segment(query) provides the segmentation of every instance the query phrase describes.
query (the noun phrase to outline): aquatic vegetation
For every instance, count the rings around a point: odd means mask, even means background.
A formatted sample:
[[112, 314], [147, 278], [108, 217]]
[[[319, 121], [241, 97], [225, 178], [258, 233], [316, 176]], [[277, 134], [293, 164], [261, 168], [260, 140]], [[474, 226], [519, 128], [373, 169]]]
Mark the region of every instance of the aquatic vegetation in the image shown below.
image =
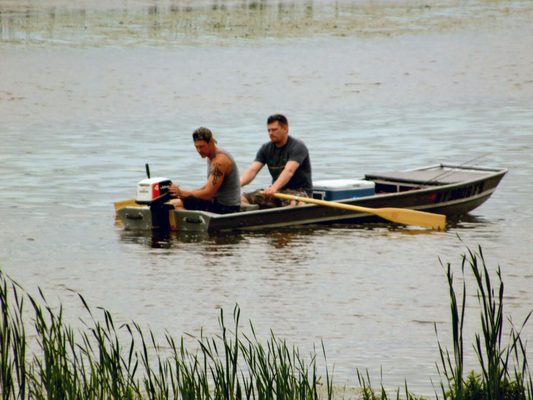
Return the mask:
[[[319, 393], [332, 391], [331, 379], [326, 370], [326, 390], [318, 377], [314, 354], [307, 361], [295, 347], [291, 347], [272, 333], [266, 344], [260, 342], [251, 323], [251, 334], [247, 336], [239, 331], [240, 308], [235, 307], [233, 315], [234, 327], [232, 331], [227, 328], [222, 310], [219, 318], [221, 335], [211, 338], [201, 335], [197, 340], [199, 351], [192, 353], [186, 348], [184, 338], [179, 343], [167, 333], [164, 346], [157, 343], [153, 332], [146, 332], [135, 322], [117, 327], [109, 311], [103, 310], [103, 321], [98, 320], [83, 297], [79, 296], [91, 319], [84, 331], [76, 332], [64, 322], [62, 307], [54, 311], [41, 291], [39, 300], [24, 292], [21, 287], [1, 274], [0, 300], [2, 308], [2, 323], [0, 327], [1, 355], [0, 359], [1, 377], [0, 388], [3, 399], [145, 399], [220, 399], [256, 398], [309, 399], [320, 398]], [[34, 354], [28, 354], [26, 344], [35, 336], [27, 334], [24, 320], [24, 298], [28, 298], [34, 315], [33, 322], [39, 350]]]
[[[201, 335], [195, 339], [195, 351], [189, 350], [183, 337], [178, 342], [167, 332], [164, 345], [158, 343], [153, 332], [144, 330], [135, 322], [116, 325], [110, 312], [100, 308], [97, 315], [82, 296], [78, 295], [88, 315], [88, 321], [84, 321], [85, 329], [75, 330], [64, 321], [62, 306], [52, 308], [40, 289], [38, 298], [30, 295], [0, 271], [0, 395], [2, 399], [264, 399], [332, 399], [337, 398], [388, 399], [390, 395], [381, 382], [379, 390], [373, 388], [369, 374], [357, 371], [357, 390], [336, 387], [329, 369], [324, 343], [320, 351], [305, 355], [272, 332], [266, 342], [260, 340], [251, 322], [248, 333], [241, 332], [239, 306], [233, 309], [233, 325], [228, 329], [223, 310], [219, 317], [220, 333], [213, 337]], [[499, 267], [497, 273], [498, 285], [493, 285], [480, 247], [477, 253], [470, 251], [463, 257], [462, 268], [463, 278], [468, 265], [475, 278], [481, 313], [482, 333], [475, 336], [474, 348], [479, 361], [479, 371], [470, 371], [465, 378], [464, 361], [463, 327], [466, 316], [466, 283], [462, 287], [462, 297], [457, 297], [450, 263], [446, 270], [451, 302], [453, 351], [449, 351], [439, 342], [440, 364], [438, 368], [443, 380], [440, 384], [440, 395], [445, 399], [533, 399], [533, 384], [526, 354], [526, 346], [521, 335], [531, 312], [518, 330], [511, 324], [508, 345], [502, 343], [504, 317], [503, 306], [503, 284]], [[397, 388], [395, 398], [418, 399], [410, 391], [406, 382], [404, 388]], [[322, 355], [324, 378], [319, 373], [318, 354]], [[30, 304], [29, 310], [25, 308], [25, 302]]]
[[119, 5], [117, 1], [95, 1], [82, 4], [73, 3], [67, 0], [56, 0], [52, 6], [49, 2], [37, 2], [30, 4], [4, 0], [0, 5], [0, 25], [5, 27], [0, 32], [0, 40], [10, 41], [39, 42], [60, 38], [64, 41], [93, 43], [124, 41], [128, 43], [136, 42], [167, 43], [176, 41], [185, 42], [206, 36], [212, 40], [307, 37], [320, 35], [339, 36], [382, 36], [429, 31], [447, 31], [474, 24], [489, 24], [512, 15], [519, 15], [526, 19], [531, 16], [532, 11], [528, 4], [506, 7], [481, 7], [475, 2], [468, 4], [450, 2], [428, 5], [424, 3], [414, 6], [413, 2], [337, 1], [257, 1], [253, 0], [231, 1], [160, 2], [138, 1]]
[[[438, 342], [442, 366], [442, 374], [446, 379], [447, 386], [441, 382], [443, 397], [447, 399], [533, 399], [533, 385], [526, 354], [526, 345], [522, 339], [521, 334], [531, 315], [531, 311], [517, 330], [510, 319], [509, 343], [502, 345], [502, 338], [504, 322], [504, 286], [499, 266], [496, 272], [498, 284], [494, 287], [480, 246], [477, 253], [469, 249], [468, 254], [463, 256], [461, 269], [463, 274], [462, 299], [460, 303], [454, 288], [453, 276], [451, 265], [447, 263], [447, 276], [450, 294], [453, 337], [453, 356]], [[482, 373], [470, 372], [465, 381], [464, 374], [464, 352], [463, 333], [466, 305], [466, 288], [464, 276], [467, 265], [474, 275], [477, 286], [477, 296], [481, 311], [480, 318], [482, 333], [476, 333], [474, 347]]]

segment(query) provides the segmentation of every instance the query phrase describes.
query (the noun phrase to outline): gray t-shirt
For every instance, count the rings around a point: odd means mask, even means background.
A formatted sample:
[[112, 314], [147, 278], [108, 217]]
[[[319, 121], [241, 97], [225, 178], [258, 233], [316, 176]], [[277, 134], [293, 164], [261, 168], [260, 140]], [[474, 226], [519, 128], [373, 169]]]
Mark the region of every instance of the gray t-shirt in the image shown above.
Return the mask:
[[288, 161], [295, 161], [299, 163], [299, 167], [285, 187], [281, 189], [305, 190], [310, 196], [312, 193], [312, 178], [310, 158], [308, 150], [303, 142], [288, 135], [288, 141], [283, 147], [279, 148], [270, 142], [263, 144], [257, 153], [255, 160], [267, 165], [273, 182], [278, 178]]

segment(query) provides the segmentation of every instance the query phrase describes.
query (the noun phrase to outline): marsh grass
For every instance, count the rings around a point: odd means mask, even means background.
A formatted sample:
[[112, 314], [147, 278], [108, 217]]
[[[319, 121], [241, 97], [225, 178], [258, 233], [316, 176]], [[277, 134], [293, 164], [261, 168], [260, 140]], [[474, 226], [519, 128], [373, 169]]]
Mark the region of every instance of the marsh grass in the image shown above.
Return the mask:
[[[443, 397], [451, 400], [474, 399], [498, 400], [507, 399], [533, 399], [533, 384], [526, 354], [526, 345], [522, 339], [522, 332], [531, 315], [530, 311], [519, 328], [509, 319], [510, 330], [507, 344], [502, 343], [504, 320], [504, 288], [500, 266], [496, 269], [497, 284], [493, 286], [481, 246], [477, 252], [470, 250], [463, 256], [461, 269], [463, 277], [462, 294], [460, 299], [455, 291], [451, 265], [447, 263], [446, 272], [451, 302], [451, 321], [452, 327], [453, 355], [438, 342], [441, 362], [441, 368], [437, 367], [445, 379], [440, 385]], [[467, 292], [464, 276], [467, 268], [474, 274], [476, 285], [476, 295], [480, 308], [481, 334], [475, 333], [474, 350], [478, 360], [481, 372], [470, 371], [465, 379], [464, 372], [464, 354], [463, 331], [465, 316]]]
[[[378, 390], [373, 386], [369, 374], [357, 371], [356, 391], [335, 387], [323, 343], [320, 349], [305, 355], [272, 332], [266, 340], [259, 339], [251, 322], [247, 333], [240, 331], [240, 310], [237, 305], [233, 311], [231, 329], [227, 324], [223, 309], [219, 317], [219, 335], [194, 337], [195, 351], [188, 350], [183, 337], [178, 342], [166, 332], [163, 344], [159, 344], [152, 331], [145, 331], [135, 322], [117, 325], [110, 312], [102, 308], [92, 309], [82, 296], [77, 294], [87, 313], [83, 328], [75, 331], [64, 320], [62, 307], [51, 307], [41, 289], [38, 297], [31, 296], [0, 271], [0, 398], [5, 399], [286, 399], [309, 399], [358, 398], [370, 400], [395, 398], [418, 399], [409, 391], [407, 383], [390, 395], [381, 381]], [[450, 263], [446, 269], [450, 298], [453, 351], [449, 351], [438, 341], [441, 364], [438, 369], [442, 378], [440, 393], [444, 399], [516, 399], [533, 400], [533, 384], [526, 356], [526, 345], [520, 336], [529, 318], [530, 313], [518, 330], [511, 324], [508, 344], [502, 344], [504, 315], [503, 308], [503, 284], [499, 267], [496, 275], [499, 283], [494, 288], [480, 247], [478, 254], [471, 251], [463, 257], [462, 268], [463, 279], [468, 265], [474, 274], [481, 313], [481, 333], [475, 336], [474, 350], [479, 362], [479, 372], [470, 371], [465, 378], [464, 363], [463, 327], [466, 316], [466, 285], [463, 280], [461, 297], [457, 295]], [[36, 342], [37, 350], [29, 352], [27, 344]], [[33, 315], [31, 325], [25, 318], [29, 314]], [[319, 374], [319, 365], [323, 365], [324, 377]], [[26, 303], [31, 306], [25, 311]]]
[[[146, 332], [136, 323], [116, 325], [110, 312], [104, 309], [98, 309], [100, 320], [81, 295], [79, 297], [89, 317], [84, 330], [76, 332], [65, 323], [61, 305], [56, 309], [50, 306], [41, 290], [38, 298], [29, 295], [18, 285], [0, 272], [0, 295], [2, 322], [0, 328], [1, 353], [0, 362], [0, 391], [2, 399], [245, 399], [307, 399], [332, 398], [332, 379], [326, 367], [326, 388], [317, 373], [316, 353], [305, 356], [272, 333], [266, 343], [260, 342], [251, 323], [249, 335], [244, 334], [239, 331], [240, 309], [236, 306], [233, 313], [234, 324], [231, 330], [227, 327], [224, 312], [220, 313], [219, 321], [221, 334], [208, 338], [202, 334], [196, 340], [198, 351], [188, 352], [183, 336], [178, 342], [167, 332], [163, 346], [158, 343], [152, 331]], [[24, 320], [24, 298], [28, 299], [31, 306], [35, 334], [27, 335]], [[36, 338], [38, 352], [28, 354], [25, 344]]]

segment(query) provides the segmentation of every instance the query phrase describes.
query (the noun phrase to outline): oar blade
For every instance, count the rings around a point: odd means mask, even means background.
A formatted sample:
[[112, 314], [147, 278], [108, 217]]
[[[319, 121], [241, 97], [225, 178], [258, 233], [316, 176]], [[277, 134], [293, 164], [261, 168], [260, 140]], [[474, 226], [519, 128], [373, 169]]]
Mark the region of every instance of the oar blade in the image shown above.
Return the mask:
[[378, 208], [374, 210], [374, 214], [390, 221], [406, 225], [414, 225], [426, 227], [436, 230], [445, 230], [446, 226], [446, 216], [441, 214], [431, 213], [408, 209], [398, 208]]

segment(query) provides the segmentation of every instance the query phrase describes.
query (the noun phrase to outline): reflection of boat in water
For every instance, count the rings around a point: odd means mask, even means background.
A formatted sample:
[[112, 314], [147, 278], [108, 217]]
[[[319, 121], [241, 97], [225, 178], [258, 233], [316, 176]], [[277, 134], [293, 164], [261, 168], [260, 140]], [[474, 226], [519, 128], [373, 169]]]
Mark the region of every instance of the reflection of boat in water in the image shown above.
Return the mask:
[[[120, 240], [125, 243], [163, 250], [174, 249], [185, 249], [189, 252], [192, 248], [206, 254], [221, 256], [230, 254], [243, 243], [249, 249], [250, 242], [266, 244], [279, 250], [288, 247], [299, 247], [302, 243], [306, 244], [314, 237], [322, 236], [331, 231], [331, 227], [326, 225], [316, 225], [314, 226], [302, 226], [282, 228], [274, 231], [265, 229], [247, 232], [224, 231], [213, 234], [205, 231], [173, 231], [160, 229], [148, 230], [134, 230], [124, 229], [119, 231]], [[411, 230], [410, 232], [428, 233], [428, 230]], [[387, 229], [391, 226], [383, 224], [381, 228]], [[365, 227], [373, 228], [367, 223]]]
[[212, 235], [205, 231], [171, 231], [167, 229], [141, 230], [131, 230], [127, 229], [120, 232], [120, 239], [124, 242], [150, 247], [156, 249], [167, 249], [174, 248], [182, 244], [201, 244], [202, 246], [215, 245], [235, 245], [240, 243], [245, 238], [241, 235], [236, 235], [232, 232], [222, 232], [216, 235]]
[[[354, 188], [340, 187], [339, 182], [349, 185], [351, 180], [322, 181], [320, 186], [315, 182], [314, 197], [334, 201], [338, 203], [373, 208], [394, 207], [443, 214], [447, 216], [458, 216], [466, 214], [482, 204], [490, 197], [508, 170], [500, 168], [491, 168], [440, 164], [406, 171], [395, 171], [372, 174], [366, 174], [363, 180], [355, 181]], [[188, 232], [216, 232], [297, 226], [313, 224], [346, 224], [382, 221], [379, 217], [360, 211], [348, 210], [319, 205], [307, 205], [266, 209], [245, 208], [240, 212], [224, 215], [201, 211], [185, 210], [175, 210], [167, 204], [149, 205], [128, 205], [118, 209], [117, 215], [126, 229], [137, 230], [156, 229], [160, 228]]]

